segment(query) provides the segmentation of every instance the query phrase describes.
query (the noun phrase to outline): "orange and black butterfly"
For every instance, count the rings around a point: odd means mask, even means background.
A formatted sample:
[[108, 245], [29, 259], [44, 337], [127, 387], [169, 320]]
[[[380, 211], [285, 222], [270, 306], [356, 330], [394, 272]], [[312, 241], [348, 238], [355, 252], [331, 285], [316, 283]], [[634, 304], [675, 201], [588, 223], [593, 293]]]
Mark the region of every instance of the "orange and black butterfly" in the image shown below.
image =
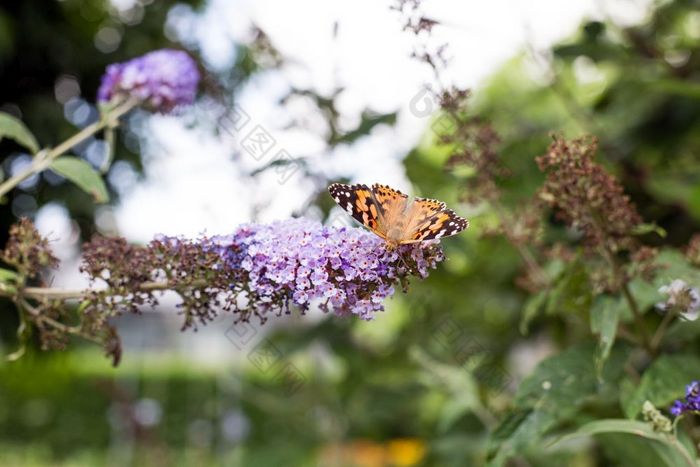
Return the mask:
[[447, 237], [458, 233], [467, 228], [469, 224], [467, 220], [455, 214], [451, 209], [447, 209], [444, 202], [431, 199], [419, 198], [409, 201], [407, 195], [386, 185], [374, 184], [371, 188], [363, 184], [350, 185], [340, 184], [331, 184], [328, 189], [334, 200], [353, 217], [381, 238], [385, 240], [389, 249], [394, 249], [400, 245]]

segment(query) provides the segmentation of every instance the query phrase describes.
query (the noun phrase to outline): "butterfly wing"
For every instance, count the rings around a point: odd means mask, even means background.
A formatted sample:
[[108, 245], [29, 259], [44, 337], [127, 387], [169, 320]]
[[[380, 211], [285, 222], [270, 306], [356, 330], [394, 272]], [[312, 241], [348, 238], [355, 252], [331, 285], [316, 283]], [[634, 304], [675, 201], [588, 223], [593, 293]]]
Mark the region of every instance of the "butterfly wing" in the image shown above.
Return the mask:
[[361, 184], [349, 185], [336, 183], [329, 186], [329, 192], [338, 205], [346, 211], [354, 218], [382, 238], [386, 238], [386, 224], [383, 220], [381, 212], [382, 208], [376, 200], [372, 191], [367, 185]]
[[454, 235], [467, 228], [469, 224], [468, 220], [459, 216], [450, 209], [446, 209], [445, 203], [436, 200], [421, 198], [416, 198], [411, 207], [410, 220], [403, 239], [401, 243], [413, 243], [426, 240], [437, 239]]
[[372, 192], [375, 200], [379, 206], [380, 218], [387, 231], [393, 228], [407, 224], [406, 219], [406, 209], [408, 196], [401, 192], [386, 185], [374, 184], [372, 187]]

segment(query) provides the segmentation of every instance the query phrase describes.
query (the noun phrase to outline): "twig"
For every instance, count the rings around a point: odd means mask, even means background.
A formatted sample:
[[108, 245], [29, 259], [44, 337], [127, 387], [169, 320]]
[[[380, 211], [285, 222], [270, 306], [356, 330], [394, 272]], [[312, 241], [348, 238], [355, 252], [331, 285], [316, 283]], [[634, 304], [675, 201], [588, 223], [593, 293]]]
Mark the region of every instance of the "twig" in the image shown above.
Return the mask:
[[643, 316], [634, 297], [629, 289], [629, 285], [626, 281], [622, 286], [622, 292], [634, 317], [637, 329], [641, 336], [644, 348], [653, 356], [657, 352], [651, 342], [651, 337], [644, 323]]
[[[19, 296], [40, 300], [47, 300], [54, 299], [61, 300], [82, 299], [89, 293], [98, 289], [81, 289], [83, 290], [73, 289], [50, 288], [42, 287], [26, 287], [19, 290]], [[166, 281], [143, 282], [139, 287], [140, 290], [145, 292], [150, 291], [154, 291], [177, 290], [181, 287]], [[187, 288], [200, 287], [206, 286], [206, 280], [199, 280], [186, 285]], [[0, 288], [0, 296], [12, 297], [18, 293], [10, 290], [5, 291]]]
[[101, 344], [101, 340], [98, 338], [85, 333], [80, 330], [80, 328], [63, 324], [44, 314], [38, 309], [32, 305], [25, 299], [21, 299], [19, 304], [23, 308], [38, 321], [46, 324], [62, 332], [82, 337], [93, 342]]
[[116, 120], [131, 110], [138, 104], [138, 100], [130, 99], [103, 116], [100, 120], [86, 127], [51, 150], [47, 148], [40, 151], [36, 154], [30, 166], [20, 173], [12, 176], [0, 185], [0, 198], [6, 194], [26, 179], [37, 173], [39, 173], [48, 168], [54, 160], [67, 151], [90, 136], [96, 133], [105, 127], [113, 126]]
[[674, 310], [667, 311], [658, 327], [655, 332], [651, 340], [651, 345], [655, 352], [659, 349], [662, 340], [668, 327], [672, 321], [676, 314]]
[[525, 247], [521, 242], [514, 241], [509, 234], [510, 232], [506, 210], [498, 201], [494, 201], [492, 205], [500, 218], [502, 226], [504, 227], [505, 234], [511, 244], [515, 246], [518, 252], [527, 265], [528, 269], [533, 272], [542, 286], [548, 286], [550, 281], [547, 275], [537, 261], [530, 250]]
[[607, 235], [605, 230], [602, 226], [600, 216], [589, 207], [589, 213], [593, 224], [599, 231], [603, 240], [600, 250], [604, 259], [607, 261], [613, 272], [616, 284], [620, 284], [623, 295], [633, 315], [636, 329], [641, 339], [641, 343], [646, 351], [651, 355], [655, 355], [655, 350], [651, 344], [651, 337], [648, 330], [645, 325], [643, 316], [636, 301], [629, 288], [629, 281], [621, 274], [622, 270], [614, 252], [606, 242]]

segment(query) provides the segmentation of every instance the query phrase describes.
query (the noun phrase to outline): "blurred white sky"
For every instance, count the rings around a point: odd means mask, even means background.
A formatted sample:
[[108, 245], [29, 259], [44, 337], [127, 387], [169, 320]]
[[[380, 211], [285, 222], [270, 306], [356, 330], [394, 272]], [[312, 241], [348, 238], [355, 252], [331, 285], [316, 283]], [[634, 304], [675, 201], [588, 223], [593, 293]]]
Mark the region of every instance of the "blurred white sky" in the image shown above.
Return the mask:
[[[97, 223], [134, 241], [146, 242], [159, 233], [190, 236], [230, 232], [240, 223], [285, 218], [303, 206], [312, 189], [299, 173], [281, 185], [273, 171], [252, 179], [247, 172], [271, 160], [272, 154], [283, 148], [293, 157], [310, 157], [317, 170], [332, 177], [344, 175], [365, 183], [382, 182], [413, 192], [402, 170], [401, 159], [419, 142], [430, 118], [411, 114], [408, 104], [433, 77], [427, 66], [409, 57], [412, 50], [424, 40], [402, 30], [402, 16], [389, 8], [393, 1], [380, 0], [210, 0], [204, 11], [194, 12], [184, 4], [173, 9], [165, 26], [167, 35], [199, 50], [207, 66], [214, 70], [227, 68], [235, 57], [235, 43], [248, 41], [252, 23], [260, 26], [287, 61], [283, 69], [259, 74], [244, 89], [237, 100], [250, 118], [250, 123], [239, 133], [228, 139], [217, 137], [176, 117], [153, 116], [145, 118], [140, 131], [149, 135], [148, 144], [141, 144], [146, 178], [137, 182], [122, 165], [112, 175], [123, 191], [119, 205], [102, 210]], [[421, 8], [425, 16], [445, 23], [435, 28], [430, 44], [449, 43], [449, 80], [474, 89], [504, 62], [527, 47], [544, 50], [553, 43], [573, 34], [583, 18], [611, 17], [622, 25], [643, 20], [649, 0], [510, 0], [470, 1], [425, 0]], [[344, 88], [339, 101], [343, 120], [351, 128], [365, 107], [380, 113], [399, 111], [396, 127], [381, 126], [352, 146], [340, 146], [329, 154], [320, 135], [323, 125], [302, 98], [283, 109], [276, 102], [291, 86], [329, 93], [338, 88]], [[37, 222], [42, 232], [54, 239], [60, 255], [74, 260], [64, 267], [75, 268], [75, 233], [62, 208], [52, 204], [39, 211]], [[244, 152], [233, 156], [247, 132], [259, 123], [277, 140], [273, 151], [259, 162]], [[307, 119], [309, 131], [284, 129], [292, 119]], [[116, 8], [129, 9], [137, 0], [111, 0]], [[77, 272], [57, 281], [77, 285]], [[337, 36], [332, 35], [337, 22]]]

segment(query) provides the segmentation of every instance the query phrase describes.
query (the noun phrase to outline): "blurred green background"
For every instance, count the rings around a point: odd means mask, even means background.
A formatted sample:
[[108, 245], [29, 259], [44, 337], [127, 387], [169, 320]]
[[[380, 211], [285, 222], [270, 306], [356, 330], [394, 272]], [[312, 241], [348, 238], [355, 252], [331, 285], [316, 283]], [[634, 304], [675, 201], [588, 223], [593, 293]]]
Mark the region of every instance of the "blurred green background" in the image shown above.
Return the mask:
[[[113, 370], [98, 349], [77, 343], [65, 352], [43, 353], [37, 350], [15, 363], [0, 362], [0, 465], [368, 465], [480, 465], [485, 458], [489, 437], [517, 384], [544, 355], [576, 341], [576, 316], [553, 313], [535, 319], [525, 335], [519, 327], [527, 294], [514, 284], [523, 266], [514, 248], [504, 238], [479, 235], [494, 224], [495, 213], [486, 206], [460, 206], [473, 225], [467, 233], [443, 242], [448, 260], [425, 281], [412, 284], [408, 295], [398, 294], [374, 322], [328, 318], [308, 323], [301, 316], [288, 327], [274, 328], [263, 340], [274, 360], [265, 371], [246, 357], [203, 365], [161, 348], [126, 353], [122, 366]], [[658, 3], [643, 24], [622, 28], [611, 22], [586, 21], [566, 39], [538, 58], [520, 51], [473, 94], [471, 112], [492, 123], [502, 138], [501, 155], [514, 176], [503, 183], [506, 205], [514, 209], [531, 198], [542, 179], [533, 159], [545, 151], [553, 131], [569, 136], [595, 134], [600, 140], [600, 161], [618, 177], [646, 220], [656, 222], [668, 232], [665, 245], [683, 246], [700, 225], [700, 2], [689, 0]], [[4, 111], [17, 111], [41, 141], [59, 141], [76, 130], [66, 120], [53, 92], [57, 78], [68, 72], [79, 79], [84, 97], [93, 95], [106, 64], [173, 44], [162, 32], [166, 16], [174, 1], [148, 3], [140, 20], [121, 25], [102, 1], [63, 1], [27, 0], [0, 6], [0, 105]], [[448, 173], [443, 166], [448, 154], [429, 129], [423, 141], [403, 161], [415, 191], [457, 206], [468, 174]], [[95, 232], [94, 207], [71, 186], [40, 183], [29, 191], [37, 206], [59, 199], [78, 222], [83, 239]], [[207, 82], [205, 92], [229, 94], [265, 66], [259, 43], [242, 44], [235, 64]], [[532, 452], [531, 465], [625, 465], [623, 449], [571, 450]], [[98, 28], [110, 21], [125, 31], [117, 49], [106, 54], [91, 45]], [[10, 303], [1, 304], [0, 331], [4, 349], [11, 352], [16, 319]], [[0, 207], [1, 237], [16, 217], [12, 198]], [[3, 167], [7, 173], [18, 148], [2, 140]], [[139, 155], [120, 143], [116, 159], [139, 165]], [[362, 122], [357, 138], [377, 124]], [[322, 209], [329, 210], [331, 201], [318, 192]]]

